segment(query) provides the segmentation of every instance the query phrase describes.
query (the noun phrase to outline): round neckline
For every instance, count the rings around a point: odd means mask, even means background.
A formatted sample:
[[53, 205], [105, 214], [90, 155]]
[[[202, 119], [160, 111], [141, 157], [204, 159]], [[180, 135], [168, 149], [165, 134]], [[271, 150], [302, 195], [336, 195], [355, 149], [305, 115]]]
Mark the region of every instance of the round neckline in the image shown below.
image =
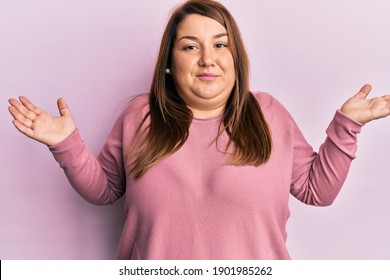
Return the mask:
[[201, 118], [193, 117], [193, 121], [198, 122], [206, 122], [216, 120], [220, 120], [221, 116], [222, 118], [223, 112], [223, 111], [217, 114], [217, 115], [205, 118]]

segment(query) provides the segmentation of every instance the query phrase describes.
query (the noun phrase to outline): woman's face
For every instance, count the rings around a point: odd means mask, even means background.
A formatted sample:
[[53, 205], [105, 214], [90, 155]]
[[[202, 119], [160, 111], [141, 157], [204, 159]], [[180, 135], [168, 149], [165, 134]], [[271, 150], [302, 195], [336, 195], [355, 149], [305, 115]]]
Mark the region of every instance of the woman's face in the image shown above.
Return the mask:
[[179, 26], [173, 48], [172, 58], [171, 72], [175, 86], [179, 95], [192, 111], [195, 117], [200, 118], [206, 118], [214, 116], [222, 112], [234, 86], [235, 80], [235, 73], [233, 57], [230, 50], [229, 41], [226, 28], [218, 22], [210, 18], [196, 14], [191, 14], [184, 19]]

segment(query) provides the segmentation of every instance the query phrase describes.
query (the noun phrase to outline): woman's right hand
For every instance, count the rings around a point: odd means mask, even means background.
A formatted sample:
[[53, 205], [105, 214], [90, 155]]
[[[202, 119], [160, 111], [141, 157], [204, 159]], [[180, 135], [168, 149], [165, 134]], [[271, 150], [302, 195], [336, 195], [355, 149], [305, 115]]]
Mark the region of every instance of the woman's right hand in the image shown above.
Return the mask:
[[77, 128], [72, 117], [69, 109], [64, 99], [62, 98], [58, 99], [57, 104], [59, 110], [60, 116], [56, 117], [51, 115], [37, 107], [25, 97], [19, 97], [19, 101], [13, 98], [9, 99], [9, 103], [11, 104], [8, 109], [14, 119], [13, 122], [14, 126], [22, 133], [31, 138], [49, 146], [54, 145], [60, 142], [70, 135]]

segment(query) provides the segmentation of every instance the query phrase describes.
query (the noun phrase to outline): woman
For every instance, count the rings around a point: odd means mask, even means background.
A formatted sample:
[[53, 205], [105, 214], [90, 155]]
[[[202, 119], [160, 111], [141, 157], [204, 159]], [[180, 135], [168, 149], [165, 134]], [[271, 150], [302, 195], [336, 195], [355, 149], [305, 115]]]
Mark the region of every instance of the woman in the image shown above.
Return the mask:
[[22, 96], [19, 101], [10, 98], [10, 112], [14, 118], [13, 124], [22, 133], [49, 146], [56, 160], [60, 163], [73, 187], [87, 200], [96, 204], [113, 203], [125, 194], [127, 216], [118, 250], [117, 259], [290, 259], [286, 244], [286, 224], [289, 216], [288, 201], [290, 193], [306, 204], [325, 206], [332, 203], [343, 184], [356, 151], [356, 136], [366, 122], [390, 115], [390, 96], [365, 100], [372, 87], [366, 85], [337, 111], [327, 130], [327, 137], [317, 155], [306, 141], [288, 112], [272, 97], [264, 92], [253, 93], [249, 92], [248, 60], [238, 28], [230, 13], [218, 2], [203, 0], [187, 1], [177, 8], [171, 16], [164, 32], [149, 96], [141, 95], [131, 101], [117, 121], [99, 155], [95, 158], [88, 150], [81, 138], [64, 99], [58, 99], [59, 118], [51, 116]]

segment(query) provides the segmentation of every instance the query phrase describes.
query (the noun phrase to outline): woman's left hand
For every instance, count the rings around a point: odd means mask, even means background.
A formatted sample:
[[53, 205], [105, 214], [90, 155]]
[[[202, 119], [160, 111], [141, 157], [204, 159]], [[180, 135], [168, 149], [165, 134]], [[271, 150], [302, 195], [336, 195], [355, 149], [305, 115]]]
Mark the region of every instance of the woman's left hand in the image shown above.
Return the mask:
[[341, 108], [341, 111], [350, 118], [355, 121], [364, 124], [376, 119], [383, 118], [390, 115], [390, 95], [380, 97], [376, 97], [371, 99], [365, 99], [370, 92], [372, 87], [368, 83], [362, 87], [358, 93], [349, 99], [344, 104]]

